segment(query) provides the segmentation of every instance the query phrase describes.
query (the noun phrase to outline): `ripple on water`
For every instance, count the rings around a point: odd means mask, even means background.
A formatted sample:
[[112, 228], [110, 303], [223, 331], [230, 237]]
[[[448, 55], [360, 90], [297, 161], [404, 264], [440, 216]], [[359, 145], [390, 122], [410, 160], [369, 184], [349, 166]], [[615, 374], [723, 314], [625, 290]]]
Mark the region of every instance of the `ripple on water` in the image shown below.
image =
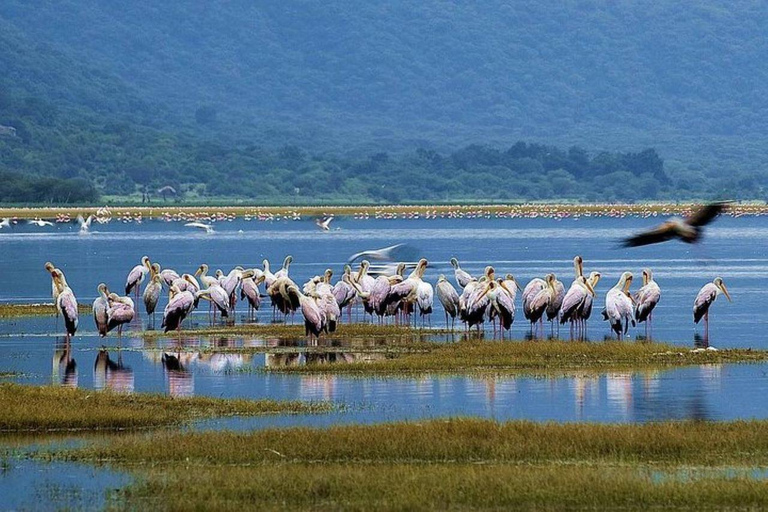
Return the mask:
[[7, 457], [2, 460], [0, 471], [0, 508], [8, 510], [82, 510], [104, 509], [107, 503], [108, 493], [130, 483], [130, 478], [125, 474], [102, 468], [97, 468], [82, 464], [67, 462], [45, 462]]

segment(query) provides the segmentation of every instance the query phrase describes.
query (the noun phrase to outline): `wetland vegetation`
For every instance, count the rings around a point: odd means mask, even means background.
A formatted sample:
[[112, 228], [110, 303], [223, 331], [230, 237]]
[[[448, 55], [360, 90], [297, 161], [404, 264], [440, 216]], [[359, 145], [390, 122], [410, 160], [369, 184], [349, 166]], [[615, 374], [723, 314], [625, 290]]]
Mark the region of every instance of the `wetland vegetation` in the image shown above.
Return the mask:
[[223, 399], [208, 397], [193, 397], [177, 398], [155, 394], [124, 394], [109, 392], [98, 392], [61, 387], [41, 386], [26, 386], [10, 383], [1, 383], [0, 388], [0, 431], [13, 432], [76, 430], [86, 431], [99, 430], [121, 430], [176, 425], [198, 419], [226, 416], [240, 416], [285, 413], [318, 413], [331, 411], [332, 405], [325, 403], [285, 402], [270, 400]]
[[[20, 304], [12, 303], [0, 304], [0, 318], [12, 318], [36, 316], [51, 316], [57, 314], [56, 307], [51, 303]], [[78, 304], [78, 311], [80, 314], [93, 312], [90, 304]]]
[[412, 351], [404, 350], [389, 353], [387, 358], [368, 362], [308, 364], [303, 366], [270, 367], [269, 371], [291, 373], [319, 373], [359, 375], [400, 375], [424, 373], [468, 373], [483, 372], [512, 374], [517, 373], [543, 374], [662, 368], [681, 366], [735, 362], [755, 362], [768, 360], [768, 351], [745, 349], [713, 350], [690, 349], [656, 342], [571, 342], [559, 340], [533, 341], [496, 341], [477, 339], [470, 339], [452, 343], [421, 343]]
[[327, 429], [294, 428], [243, 433], [218, 432], [131, 434], [73, 449], [55, 449], [42, 456], [108, 466], [130, 471], [136, 480], [113, 496], [119, 508], [157, 508], [171, 510], [252, 507], [275, 509], [321, 509], [506, 508], [545, 509], [615, 507], [634, 510], [674, 506], [694, 509], [756, 506], [768, 499], [768, 487], [755, 480], [754, 470], [768, 466], [768, 421], [711, 422], [672, 422], [641, 425], [545, 424], [518, 421], [503, 423], [469, 418], [366, 426], [340, 426]]

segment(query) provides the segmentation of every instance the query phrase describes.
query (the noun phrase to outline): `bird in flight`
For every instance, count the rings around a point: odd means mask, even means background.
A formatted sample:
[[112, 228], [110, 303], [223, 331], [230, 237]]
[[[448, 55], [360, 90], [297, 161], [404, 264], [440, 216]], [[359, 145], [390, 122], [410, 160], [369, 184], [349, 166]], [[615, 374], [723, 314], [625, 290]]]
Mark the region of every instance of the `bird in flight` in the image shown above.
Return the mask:
[[683, 219], [674, 217], [655, 227], [624, 239], [622, 243], [622, 247], [634, 247], [646, 245], [677, 239], [687, 243], [695, 243], [699, 241], [703, 233], [703, 227], [711, 222], [730, 205], [731, 201], [721, 201], [704, 205]]
[[186, 227], [192, 227], [197, 228], [203, 230], [208, 234], [210, 234], [214, 233], [214, 229], [211, 225], [199, 222], [190, 222], [183, 225]]
[[53, 226], [52, 222], [37, 218], [33, 220], [28, 220], [28, 224], [32, 224], [37, 226], [40, 227], [49, 226]]
[[90, 229], [92, 221], [93, 221], [94, 217], [93, 215], [89, 215], [87, 219], [83, 219], [82, 215], [78, 215], [76, 220], [79, 225], [79, 233], [85, 235], [90, 233]]
[[333, 215], [327, 217], [321, 221], [320, 219], [316, 219], [316, 224], [321, 230], [326, 231], [330, 231], [330, 224], [334, 217], [333, 218]]

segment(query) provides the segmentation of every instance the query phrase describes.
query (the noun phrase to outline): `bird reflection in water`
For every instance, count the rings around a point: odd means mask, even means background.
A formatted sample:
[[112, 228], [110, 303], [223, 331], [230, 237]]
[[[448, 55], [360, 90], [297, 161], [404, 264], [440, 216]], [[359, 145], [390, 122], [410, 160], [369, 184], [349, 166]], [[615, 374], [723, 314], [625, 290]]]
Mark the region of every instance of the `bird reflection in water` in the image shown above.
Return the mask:
[[74, 388], [78, 388], [78, 377], [76, 361], [72, 356], [71, 345], [69, 339], [61, 337], [57, 339], [53, 357], [52, 379], [53, 383], [60, 383], [62, 386]]
[[708, 334], [705, 330], [705, 334], [703, 336], [697, 332], [694, 335], [694, 348], [703, 348], [705, 349], [710, 347], [709, 341]]
[[606, 375], [606, 392], [609, 403], [617, 407], [624, 419], [627, 419], [632, 405], [632, 374], [628, 373], [614, 373]]
[[113, 391], [129, 393], [134, 391], [134, 373], [132, 369], [124, 365], [122, 359], [122, 353], [118, 351], [117, 362], [111, 359], [107, 350], [102, 348], [97, 355], [94, 367], [94, 374], [93, 381], [95, 389], [109, 389]]
[[300, 384], [302, 399], [332, 401], [335, 397], [335, 393], [337, 378], [332, 375], [309, 375], [303, 376], [300, 380]]
[[198, 359], [198, 364], [207, 365], [213, 374], [223, 374], [235, 372], [243, 368], [252, 361], [252, 354], [218, 353], [200, 353]]
[[576, 410], [579, 414], [579, 418], [583, 416], [584, 407], [589, 395], [597, 396], [599, 393], [599, 377], [588, 377], [578, 376], [573, 378], [572, 383], [574, 391], [574, 397]]
[[[161, 360], [168, 382], [168, 390], [170, 395], [175, 396], [190, 396], [194, 395], [194, 380], [193, 373], [186, 369], [186, 361], [183, 359], [189, 359], [186, 354], [179, 353], [176, 355], [164, 353]], [[197, 354], [189, 354], [193, 357]]]
[[301, 365], [300, 354], [297, 352], [288, 353], [282, 352], [280, 353], [265, 353], [265, 367], [268, 368], [272, 367], [273, 368], [297, 366]]

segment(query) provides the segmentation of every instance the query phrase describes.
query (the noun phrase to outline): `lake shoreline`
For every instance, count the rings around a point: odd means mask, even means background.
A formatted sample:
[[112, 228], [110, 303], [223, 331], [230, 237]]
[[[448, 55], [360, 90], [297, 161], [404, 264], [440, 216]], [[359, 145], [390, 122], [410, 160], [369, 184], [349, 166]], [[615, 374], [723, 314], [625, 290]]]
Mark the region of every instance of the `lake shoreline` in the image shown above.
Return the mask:
[[[632, 204], [584, 203], [463, 204], [399, 205], [315, 205], [288, 206], [232, 205], [203, 205], [199, 206], [160, 203], [148, 206], [125, 205], [88, 206], [12, 207], [0, 207], [0, 218], [21, 219], [75, 219], [77, 215], [111, 217], [169, 218], [176, 220], [208, 216], [216, 220], [227, 220], [233, 216], [256, 220], [299, 219], [303, 217], [336, 216], [340, 217], [349, 216], [367, 218], [429, 218], [452, 217], [465, 218], [514, 217], [533, 218], [545, 217], [556, 218], [578, 216], [633, 216], [686, 215], [701, 202], [682, 202], [678, 203], [642, 203]], [[768, 204], [754, 202], [735, 203], [724, 215], [768, 215]]]

